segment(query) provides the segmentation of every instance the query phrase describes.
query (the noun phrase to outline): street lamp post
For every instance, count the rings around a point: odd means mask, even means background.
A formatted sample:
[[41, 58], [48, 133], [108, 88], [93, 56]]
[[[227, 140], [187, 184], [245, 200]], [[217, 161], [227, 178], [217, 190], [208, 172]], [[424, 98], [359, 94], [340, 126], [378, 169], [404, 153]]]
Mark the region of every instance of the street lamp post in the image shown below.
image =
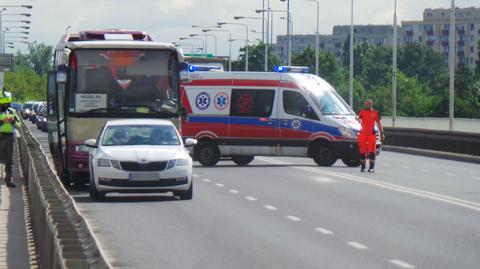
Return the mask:
[[353, 62], [354, 56], [353, 58], [354, 48], [353, 50], [354, 42], [354, 36], [353, 17], [353, 0], [351, 0], [351, 18], [350, 37], [350, 43], [349, 72], [349, 104], [353, 109]]
[[[257, 13], [267, 12], [271, 12], [272, 13], [271, 20], [272, 31], [271, 31], [273, 34], [273, 13], [276, 12], [282, 12], [290, 14], [291, 13], [287, 10], [275, 10], [271, 9], [265, 10], [260, 10], [258, 9], [254, 11]], [[287, 21], [288, 28], [290, 28], [291, 19], [288, 19], [289, 18], [291, 18], [291, 16], [287, 16]], [[272, 44], [273, 42], [273, 36], [272, 38]], [[287, 58], [288, 56], [288, 51], [287, 53]]]
[[292, 47], [291, 35], [290, 28], [291, 15], [290, 10], [290, 0], [279, 0], [287, 3], [287, 25], [287, 41], [288, 39], [287, 53], [288, 65], [291, 65]]
[[394, 4], [393, 33], [392, 48], [393, 46], [393, 57], [392, 61], [393, 65], [392, 74], [392, 127], [395, 127], [397, 110], [396, 112], [397, 104], [397, 0], [394, 0]]
[[[216, 57], [217, 55], [217, 39], [215, 35], [209, 35], [205, 32], [204, 31], [205, 35], [204, 33], [205, 39], [205, 46], [206, 54], [208, 53], [207, 50], [207, 38], [209, 37], [213, 37], [215, 44], [214, 42], [215, 47], [214, 48], [214, 53]], [[200, 36], [199, 34], [190, 34], [189, 36], [191, 37]]]
[[455, 95], [454, 92], [455, 70], [455, 55], [456, 51], [455, 40], [455, 23], [456, 18], [455, 9], [455, 4], [454, 0], [451, 1], [450, 32], [450, 46], [449, 51], [450, 55], [449, 60], [449, 114], [449, 130], [453, 131], [454, 125], [454, 99]]
[[[202, 47], [205, 48], [205, 43], [203, 39], [202, 38], [186, 37], [180, 37], [179, 40], [200, 40], [202, 43]], [[205, 55], [205, 50], [204, 53]]]
[[[262, 42], [264, 46], [264, 71], [267, 72], [268, 70], [268, 45], [264, 43], [265, 37], [265, 32], [262, 32], [263, 41]], [[234, 18], [235, 20], [244, 19], [261, 19], [262, 21], [262, 26], [265, 25], [265, 18], [263, 17], [255, 17], [235, 16]], [[262, 28], [264, 28], [263, 26]], [[267, 26], [268, 28], [268, 25]]]
[[228, 32], [229, 34], [229, 40], [228, 38], [229, 46], [229, 63], [228, 61], [229, 69], [227, 70], [231, 71], [232, 58], [231, 53], [232, 53], [231, 46], [231, 42], [230, 40], [232, 39], [231, 32], [230, 30], [214, 29], [204, 29], [201, 31], [206, 32]]
[[247, 24], [241, 23], [231, 23], [223, 22], [219, 22], [216, 24], [220, 26], [225, 25], [237, 25], [244, 26], [246, 29], [246, 36], [245, 43], [246, 47], [245, 54], [245, 71], [248, 71], [248, 62], [249, 53], [248, 55], [249, 50], [248, 48], [249, 32], [249, 28]]

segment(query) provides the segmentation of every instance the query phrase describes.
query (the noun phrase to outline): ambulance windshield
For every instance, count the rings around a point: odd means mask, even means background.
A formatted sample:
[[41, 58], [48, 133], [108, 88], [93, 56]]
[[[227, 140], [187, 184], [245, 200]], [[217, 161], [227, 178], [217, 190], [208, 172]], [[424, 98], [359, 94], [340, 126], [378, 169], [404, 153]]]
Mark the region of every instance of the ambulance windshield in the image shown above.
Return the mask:
[[333, 89], [331, 85], [319, 78], [315, 76], [311, 75], [307, 75], [302, 79], [300, 80], [303, 87], [307, 90], [308, 94], [322, 114], [323, 115], [354, 115], [353, 111], [337, 92]]

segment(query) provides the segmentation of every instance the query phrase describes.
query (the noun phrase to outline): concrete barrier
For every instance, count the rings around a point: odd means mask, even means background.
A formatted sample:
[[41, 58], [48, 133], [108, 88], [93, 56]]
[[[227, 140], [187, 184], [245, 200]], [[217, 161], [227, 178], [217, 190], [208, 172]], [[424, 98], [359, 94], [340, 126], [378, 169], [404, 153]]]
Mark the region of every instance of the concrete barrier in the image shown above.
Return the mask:
[[48, 163], [47, 158], [42, 152], [38, 143], [24, 126], [20, 131], [21, 135], [18, 139], [21, 163], [27, 184], [30, 201], [31, 217], [34, 234], [37, 241], [38, 254], [40, 258], [40, 268], [55, 269], [107, 269], [111, 267], [99, 247], [97, 241], [84, 218], [79, 212], [72, 198], [65, 189]]

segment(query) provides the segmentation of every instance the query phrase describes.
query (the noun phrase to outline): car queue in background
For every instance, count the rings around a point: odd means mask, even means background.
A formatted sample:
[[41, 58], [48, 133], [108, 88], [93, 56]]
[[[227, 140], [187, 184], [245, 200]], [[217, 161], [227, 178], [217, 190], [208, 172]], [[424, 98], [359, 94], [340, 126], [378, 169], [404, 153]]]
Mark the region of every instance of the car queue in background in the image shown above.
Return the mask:
[[29, 101], [25, 103], [24, 103], [21, 108], [20, 111], [21, 117], [24, 119], [29, 119], [32, 111], [32, 107], [35, 102], [33, 101]]
[[47, 125], [48, 127], [47, 120], [47, 108], [46, 103], [42, 103], [39, 108], [39, 111], [37, 115], [36, 113], [36, 118], [35, 122], [37, 126], [37, 128], [43, 132], [47, 132]]

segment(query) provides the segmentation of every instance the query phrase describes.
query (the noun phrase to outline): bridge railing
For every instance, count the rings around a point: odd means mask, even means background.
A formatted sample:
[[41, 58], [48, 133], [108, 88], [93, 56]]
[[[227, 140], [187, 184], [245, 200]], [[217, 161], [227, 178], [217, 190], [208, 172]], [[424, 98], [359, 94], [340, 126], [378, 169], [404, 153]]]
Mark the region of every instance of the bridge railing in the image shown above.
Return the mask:
[[[449, 118], [435, 118], [425, 117], [421, 118], [403, 117], [396, 117], [395, 128], [423, 129], [430, 130], [449, 131]], [[480, 133], [480, 119], [455, 118], [452, 132], [453, 131], [457, 132]], [[382, 123], [384, 127], [393, 127], [392, 121], [392, 117], [382, 117]]]

